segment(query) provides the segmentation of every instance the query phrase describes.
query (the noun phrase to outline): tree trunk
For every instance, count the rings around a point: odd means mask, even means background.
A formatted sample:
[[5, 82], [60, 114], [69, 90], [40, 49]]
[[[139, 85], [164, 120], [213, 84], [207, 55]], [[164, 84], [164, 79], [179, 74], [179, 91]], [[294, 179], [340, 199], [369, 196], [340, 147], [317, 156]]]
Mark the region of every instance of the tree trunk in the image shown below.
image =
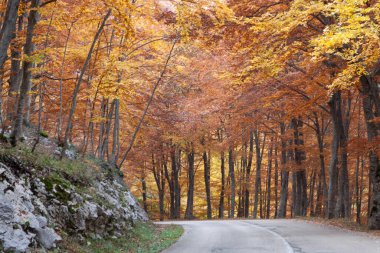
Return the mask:
[[152, 154], [152, 169], [154, 176], [157, 188], [158, 189], [159, 201], [160, 221], [163, 221], [165, 213], [164, 212], [164, 206], [165, 186], [165, 181], [164, 170], [162, 162], [162, 160], [160, 164], [156, 164], [154, 154]]
[[211, 199], [210, 180], [210, 153], [209, 151], [208, 155], [206, 151], [203, 152], [204, 171], [205, 189], [206, 193], [207, 211], [207, 218], [210, 219], [212, 218]]
[[285, 124], [281, 122], [280, 126], [281, 134], [281, 184], [280, 197], [280, 201], [278, 213], [278, 218], [286, 218], [287, 206], [288, 194], [288, 190], [289, 172], [286, 167], [287, 159], [286, 148], [287, 148], [285, 136]]
[[268, 163], [267, 182], [267, 191], [266, 212], [266, 218], [268, 219], [270, 218], [271, 204], [271, 186], [272, 168], [272, 163], [273, 145], [273, 136], [271, 140], [271, 145], [268, 152]]
[[147, 186], [146, 182], [145, 175], [142, 175], [141, 181], [142, 185], [142, 191], [143, 203], [143, 207], [146, 213], [147, 211], [148, 213], [147, 206]]
[[230, 146], [229, 151], [229, 170], [230, 184], [231, 190], [230, 199], [229, 218], [234, 218], [235, 214], [235, 178], [234, 163], [234, 159], [233, 148], [234, 147]]
[[275, 209], [274, 218], [277, 218], [278, 216], [278, 177], [279, 179], [278, 169], [279, 165], [278, 167], [278, 149], [276, 145], [275, 152], [275, 179], [274, 177], [275, 183]]
[[89, 51], [85, 62], [80, 73], [78, 80], [75, 86], [74, 91], [72, 96], [71, 107], [69, 114], [67, 125], [65, 133], [63, 146], [61, 154], [61, 158], [62, 158], [65, 152], [65, 151], [68, 147], [68, 143], [70, 131], [72, 127], [72, 122], [76, 108], [77, 102], [77, 98], [82, 81], [88, 65], [91, 59], [92, 53], [95, 47], [95, 45], [101, 34], [105, 26], [107, 21], [111, 14], [111, 9], [109, 9], [107, 13], [104, 17], [102, 22], [98, 29], [98, 30], [94, 38]]
[[170, 219], [174, 219], [175, 217], [175, 193], [174, 188], [173, 173], [169, 173], [169, 172], [166, 159], [163, 156], [163, 165], [164, 169], [165, 177], [167, 181], [169, 186], [170, 204], [170, 211], [169, 215]]
[[[4, 64], [7, 59], [8, 55], [8, 49], [12, 39], [16, 30], [16, 25], [18, 14], [18, 8], [21, 0], [9, 0], [7, 4], [7, 8], [5, 13], [4, 22], [1, 29], [0, 34], [0, 71], [3, 72], [4, 68]], [[32, 15], [29, 15], [29, 22], [31, 21], [30, 26], [28, 23], [29, 33], [26, 35], [33, 36], [34, 25], [36, 25], [32, 23], [37, 22], [38, 13], [36, 9], [31, 11]], [[31, 2], [31, 7], [37, 7], [39, 3], [39, 0], [35, 0]], [[30, 31], [31, 33], [33, 35], [30, 35]], [[27, 45], [29, 43], [26, 43], [26, 47]]]
[[250, 191], [249, 192], [250, 177], [252, 166], [253, 156], [254, 138], [253, 131], [254, 130], [250, 129], [249, 152], [248, 156], [247, 171], [246, 179], [245, 198], [245, 207], [244, 209], [245, 211], [244, 215], [247, 219], [249, 217]]
[[221, 165], [221, 188], [219, 202], [219, 218], [224, 218], [224, 207], [225, 189], [225, 162], [224, 151], [221, 151], [221, 157], [220, 155]]
[[380, 164], [378, 152], [378, 145], [376, 146], [379, 137], [380, 131], [380, 123], [374, 120], [380, 118], [380, 103], [379, 88], [377, 82], [373, 80], [372, 76], [362, 76], [360, 79], [361, 84], [360, 91], [362, 95], [363, 101], [363, 109], [365, 117], [367, 129], [367, 134], [369, 143], [374, 145], [372, 149], [371, 149], [369, 154], [370, 170], [370, 176], [372, 187], [373, 187], [371, 199], [369, 216], [368, 223], [368, 227], [371, 229], [380, 229]]
[[192, 143], [190, 145], [190, 150], [187, 156], [188, 160], [188, 188], [187, 201], [187, 205], [185, 215], [185, 219], [194, 219], [193, 211], [194, 203], [194, 151]]
[[[21, 75], [22, 73], [20, 68], [21, 56], [21, 52], [22, 50], [21, 45], [17, 45], [17, 43], [14, 43], [11, 48], [11, 71], [9, 83], [8, 97], [7, 106], [7, 119], [12, 123], [15, 119], [15, 115], [17, 108], [17, 100], [18, 94], [20, 87]], [[23, 28], [24, 15], [20, 15], [18, 19], [18, 32], [21, 32]]]
[[115, 109], [114, 129], [113, 130], [113, 140], [111, 156], [111, 164], [116, 167], [117, 163], [118, 153], [118, 151], [120, 147], [119, 141], [120, 135], [119, 136], [120, 122], [120, 112], [119, 114], [120, 108], [120, 103], [119, 99], [114, 99]]
[[112, 159], [111, 160], [109, 149], [110, 135], [111, 131], [112, 121], [114, 113], [115, 107], [115, 103], [114, 100], [111, 104], [111, 107], [108, 113], [106, 128], [106, 133], [104, 142], [103, 147], [103, 157], [107, 157], [107, 160], [110, 164]]
[[[13, 131], [11, 135], [11, 142], [13, 146], [16, 146], [19, 139], [22, 134], [22, 128], [24, 113], [24, 108], [29, 96], [30, 86], [31, 73], [30, 69], [33, 64], [29, 59], [23, 61], [22, 78], [22, 83], [20, 88], [20, 92], [17, 109], [16, 118], [14, 124]], [[32, 0], [31, 5], [31, 9], [29, 13], [28, 21], [26, 38], [26, 42], [24, 48], [24, 54], [27, 56], [31, 56], [33, 53], [33, 40], [35, 27], [39, 19], [39, 15], [37, 7], [39, 6], [39, 0]], [[1, 66], [1, 55], [0, 58], [0, 68]], [[14, 17], [17, 18], [17, 12]]]
[[294, 130], [294, 156], [295, 162], [297, 166], [297, 171], [293, 172], [293, 181], [292, 179], [293, 185], [292, 187], [293, 191], [293, 216], [305, 216], [307, 209], [307, 190], [306, 173], [304, 168], [302, 168], [302, 162], [305, 158], [305, 151], [303, 151], [303, 145], [304, 145], [302, 129], [303, 123], [301, 119], [294, 118], [292, 121], [292, 126]]
[[315, 216], [314, 201], [314, 194], [315, 190], [316, 176], [317, 172], [313, 169], [310, 177], [310, 181], [309, 196], [309, 201], [310, 215], [311, 217]]
[[59, 98], [60, 98], [59, 102], [60, 108], [59, 106], [59, 111], [57, 123], [57, 137], [60, 142], [61, 138], [61, 135], [63, 119], [63, 82], [65, 66], [67, 52], [69, 39], [70, 39], [72, 27], [73, 27], [73, 23], [71, 23], [70, 27], [69, 27], [67, 36], [65, 42], [63, 57], [61, 65], [60, 75], [59, 86]]
[[[318, 215], [326, 215], [326, 209], [328, 205], [327, 201], [328, 189], [327, 190], [326, 173], [325, 161], [324, 150], [324, 133], [320, 126], [318, 117], [316, 113], [315, 114], [315, 129], [318, 145], [319, 154], [320, 168], [317, 193], [316, 208], [315, 214]], [[322, 129], [323, 127], [323, 117], [322, 119]]]
[[[262, 201], [261, 180], [261, 171], [262, 153], [260, 145], [260, 135], [258, 130], [255, 130], [254, 135], [255, 146], [256, 154], [256, 171], [254, 199], [254, 203], [253, 218], [257, 220], [258, 208], [260, 204], [260, 216], [261, 218], [263, 213], [262, 210]], [[263, 149], [264, 150], [265, 141], [265, 137], [264, 137], [262, 150]], [[259, 199], [259, 195], [260, 197], [260, 202]]]
[[177, 145], [173, 145], [171, 153], [172, 167], [172, 175], [173, 185], [174, 203], [174, 207], [173, 212], [174, 210], [173, 217], [174, 219], [178, 219], [180, 218], [181, 198], [181, 191], [179, 181], [179, 177], [181, 165], [181, 152]]
[[340, 161], [340, 168], [338, 171], [338, 196], [336, 208], [335, 213], [336, 211], [336, 217], [349, 218], [350, 216], [350, 205], [349, 186], [348, 169], [348, 165], [347, 158], [348, 160], [347, 148], [348, 136], [349, 120], [350, 106], [351, 102], [349, 97], [348, 102], [348, 107], [346, 110], [346, 119], [344, 124], [343, 119], [343, 113], [344, 107], [342, 104], [342, 100], [340, 97], [340, 101], [338, 101], [337, 105], [340, 105], [340, 110], [337, 110], [337, 114], [335, 116], [337, 119], [337, 123], [336, 127], [338, 127], [339, 137]]
[[328, 200], [328, 204], [327, 211], [326, 215], [328, 219], [335, 218], [335, 209], [337, 201], [338, 176], [338, 169], [337, 171], [338, 158], [339, 138], [340, 134], [339, 131], [338, 120], [339, 120], [337, 115], [341, 115], [340, 96], [341, 96], [339, 90], [338, 92], [334, 92], [328, 103], [330, 108], [330, 114], [333, 124], [333, 139], [331, 145], [331, 155], [329, 167], [329, 177]]
[[102, 99], [101, 106], [101, 120], [99, 128], [98, 146], [97, 150], [98, 156], [99, 159], [103, 160], [102, 154], [103, 152], [103, 143], [104, 137], [103, 139], [104, 133], [104, 120], [106, 113], [106, 109], [108, 104], [108, 100], [103, 97]]

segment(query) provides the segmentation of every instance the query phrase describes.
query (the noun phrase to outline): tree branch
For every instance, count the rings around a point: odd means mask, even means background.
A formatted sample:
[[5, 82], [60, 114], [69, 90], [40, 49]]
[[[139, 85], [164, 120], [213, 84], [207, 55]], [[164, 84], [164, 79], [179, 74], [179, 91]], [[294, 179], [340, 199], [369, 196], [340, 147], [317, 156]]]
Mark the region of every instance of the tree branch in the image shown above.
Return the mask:
[[127, 157], [129, 153], [132, 148], [135, 141], [137, 137], [137, 135], [140, 129], [145, 117], [152, 102], [156, 91], [163, 78], [174, 50], [174, 49], [177, 42], [177, 38], [174, 42], [166, 61], [164, 67], [154, 87], [143, 114], [135, 130], [131, 140], [128, 146], [118, 167], [121, 168]]

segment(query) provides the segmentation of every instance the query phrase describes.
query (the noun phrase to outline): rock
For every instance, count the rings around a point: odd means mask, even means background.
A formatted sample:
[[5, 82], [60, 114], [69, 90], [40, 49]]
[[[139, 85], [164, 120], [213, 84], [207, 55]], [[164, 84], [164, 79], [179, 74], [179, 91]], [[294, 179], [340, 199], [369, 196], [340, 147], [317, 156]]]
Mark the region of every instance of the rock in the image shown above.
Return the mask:
[[3, 247], [5, 251], [10, 251], [15, 253], [24, 252], [27, 250], [31, 242], [32, 235], [29, 235], [22, 230], [20, 229], [15, 229], [17, 230], [9, 229], [4, 235], [1, 239], [3, 242]]
[[37, 219], [41, 228], [45, 228], [47, 225], [47, 220], [46, 218], [42, 216], [38, 216]]
[[41, 180], [37, 178], [37, 179], [34, 180], [32, 184], [34, 188], [34, 192], [35, 192], [41, 197], [45, 195], [45, 196], [49, 194], [47, 192], [45, 186], [45, 185]]
[[46, 249], [51, 249], [55, 247], [56, 247], [56, 243], [62, 240], [62, 239], [53, 229], [49, 228], [43, 228], [45, 229], [41, 229], [37, 230], [37, 236], [38, 240], [42, 246]]
[[71, 149], [69, 149], [65, 151], [65, 154], [67, 158], [71, 160], [75, 160], [77, 157], [76, 151]]
[[85, 217], [92, 219], [94, 219], [98, 218], [98, 214], [97, 209], [98, 211], [98, 206], [96, 204], [86, 201], [82, 208], [81, 207], [81, 211]]
[[1, 195], [0, 196], [0, 223], [8, 224], [12, 222], [14, 218], [14, 209], [11, 203], [7, 200]]
[[41, 228], [40, 223], [36, 216], [31, 213], [26, 214], [28, 215], [23, 216], [23, 222], [28, 225], [27, 227], [32, 229], [33, 230], [37, 230]]
[[[5, 164], [0, 163], [0, 244], [5, 251], [16, 252], [28, 252], [28, 247], [42, 247], [46, 249], [52, 249], [61, 238], [53, 228], [47, 226], [52, 223], [58, 229], [70, 234], [75, 234], [84, 241], [89, 236], [96, 238], [105, 238], [113, 236], [120, 237], [131, 228], [134, 222], [139, 220], [144, 221], [148, 219], [147, 215], [122, 181], [108, 176], [107, 171], [101, 180], [95, 181], [90, 187], [86, 188], [86, 193], [78, 191], [76, 187], [66, 187], [55, 183], [50, 191], [41, 178], [52, 172], [48, 169], [37, 169], [32, 179], [28, 173], [34, 169], [29, 167], [21, 168], [17, 167], [14, 171]], [[19, 166], [29, 166], [13, 157]]]

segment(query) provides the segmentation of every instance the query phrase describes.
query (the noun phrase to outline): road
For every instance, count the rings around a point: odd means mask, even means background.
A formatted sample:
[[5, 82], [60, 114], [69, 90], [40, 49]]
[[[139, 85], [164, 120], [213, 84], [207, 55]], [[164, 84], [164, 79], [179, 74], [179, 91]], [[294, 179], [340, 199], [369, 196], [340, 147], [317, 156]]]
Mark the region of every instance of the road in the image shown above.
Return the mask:
[[363, 233], [352, 232], [328, 226], [297, 220], [224, 220], [220, 221], [176, 221], [162, 222], [158, 224], [175, 224], [182, 225], [185, 230], [184, 234], [177, 243], [162, 253], [206, 253], [210, 252], [215, 253], [246, 253], [250, 252], [265, 253], [371, 253], [380, 253], [380, 238], [370, 237]]

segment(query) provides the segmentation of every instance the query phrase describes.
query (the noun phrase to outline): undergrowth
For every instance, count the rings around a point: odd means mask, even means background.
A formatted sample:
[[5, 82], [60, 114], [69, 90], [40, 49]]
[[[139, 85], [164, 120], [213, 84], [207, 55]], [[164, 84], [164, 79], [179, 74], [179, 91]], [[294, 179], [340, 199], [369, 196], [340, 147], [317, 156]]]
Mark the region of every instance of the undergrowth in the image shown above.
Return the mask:
[[49, 253], [124, 253], [155, 253], [160, 252], [176, 242], [183, 233], [183, 227], [174, 225], [164, 226], [157, 226], [151, 223], [139, 223], [124, 236], [119, 238], [111, 238], [98, 240], [88, 239], [81, 242], [78, 241], [74, 238], [66, 237], [58, 248], [53, 251]]

